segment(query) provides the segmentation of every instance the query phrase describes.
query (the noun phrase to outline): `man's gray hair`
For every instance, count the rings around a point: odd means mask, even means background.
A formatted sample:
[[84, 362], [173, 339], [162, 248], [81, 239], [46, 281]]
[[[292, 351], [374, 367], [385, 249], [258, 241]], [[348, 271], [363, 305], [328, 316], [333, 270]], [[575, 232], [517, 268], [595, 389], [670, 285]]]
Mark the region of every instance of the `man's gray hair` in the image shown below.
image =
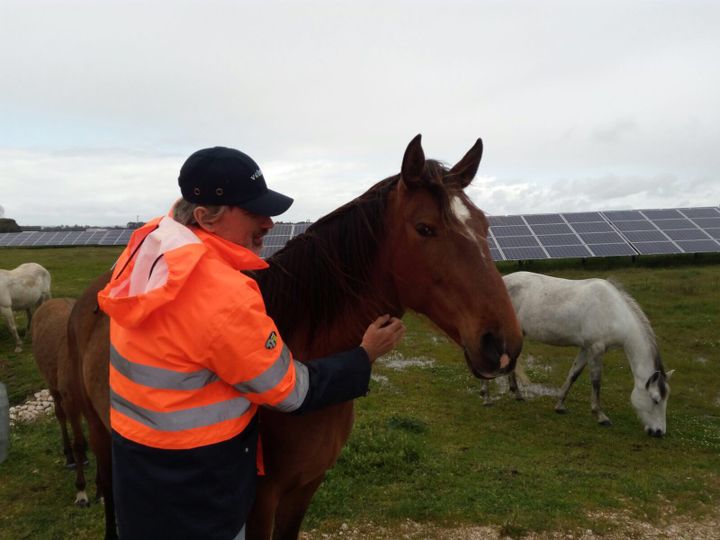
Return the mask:
[[213, 222], [220, 218], [223, 213], [227, 210], [228, 206], [224, 205], [209, 205], [192, 203], [184, 199], [179, 199], [173, 208], [172, 215], [173, 219], [179, 223], [186, 226], [197, 226], [199, 225], [194, 216], [194, 210], [199, 207], [205, 207], [208, 211], [205, 221], [209, 223]]

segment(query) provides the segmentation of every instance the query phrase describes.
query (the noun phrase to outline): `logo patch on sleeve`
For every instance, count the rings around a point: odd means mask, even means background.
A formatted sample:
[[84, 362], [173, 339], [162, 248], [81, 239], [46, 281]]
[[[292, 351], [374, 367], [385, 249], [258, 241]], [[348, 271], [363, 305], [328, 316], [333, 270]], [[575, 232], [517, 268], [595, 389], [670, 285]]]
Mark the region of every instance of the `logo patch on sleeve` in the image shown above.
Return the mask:
[[273, 331], [272, 331], [269, 336], [265, 344], [265, 348], [268, 349], [272, 349], [276, 347], [277, 343], [277, 334]]

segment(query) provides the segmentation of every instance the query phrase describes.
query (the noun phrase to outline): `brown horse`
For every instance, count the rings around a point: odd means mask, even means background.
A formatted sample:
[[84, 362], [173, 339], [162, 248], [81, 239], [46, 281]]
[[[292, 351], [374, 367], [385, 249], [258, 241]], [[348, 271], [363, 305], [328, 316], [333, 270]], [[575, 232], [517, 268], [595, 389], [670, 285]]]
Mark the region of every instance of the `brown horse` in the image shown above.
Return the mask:
[[[438, 162], [425, 159], [418, 135], [406, 149], [400, 174], [381, 181], [363, 195], [320, 220], [270, 259], [270, 268], [256, 274], [270, 315], [298, 360], [320, 357], [356, 346], [370, 322], [381, 312], [400, 316], [409, 308], [427, 316], [461, 346], [471, 372], [478, 377], [490, 378], [512, 370], [523, 343], [520, 329], [502, 280], [490, 256], [487, 242], [488, 222], [463, 191], [475, 175], [483, 152], [480, 139], [458, 164], [449, 170]], [[334, 464], [351, 431], [353, 420], [352, 401], [298, 417], [261, 410], [260, 426], [266, 475], [259, 480], [256, 502], [247, 523], [247, 538], [297, 539], [304, 514], [327, 469]], [[90, 417], [91, 444], [103, 437], [108, 456], [98, 454], [98, 466], [109, 467], [108, 410], [108, 351], [107, 318], [96, 312], [96, 295], [108, 278], [108, 274], [98, 279], [79, 300], [71, 317], [70, 329], [80, 359]], [[103, 433], [91, 435], [95, 426]], [[114, 528], [107, 531], [108, 538], [114, 535]]]
[[[67, 331], [68, 322], [75, 300], [70, 298], [58, 298], [45, 301], [35, 312], [31, 322], [32, 350], [34, 358], [54, 400], [55, 415], [60, 426], [63, 450], [66, 460], [66, 467], [71, 468], [76, 466], [76, 454], [81, 463], [86, 463], [85, 453], [87, 445], [82, 428], [81, 411], [78, 404], [74, 400], [69, 386], [72, 378], [71, 369], [68, 356]], [[85, 479], [79, 477], [76, 486], [78, 491], [76, 503], [85, 506], [88, 501], [85, 491]], [[73, 434], [73, 444], [71, 445], [67, 427], [69, 421]]]

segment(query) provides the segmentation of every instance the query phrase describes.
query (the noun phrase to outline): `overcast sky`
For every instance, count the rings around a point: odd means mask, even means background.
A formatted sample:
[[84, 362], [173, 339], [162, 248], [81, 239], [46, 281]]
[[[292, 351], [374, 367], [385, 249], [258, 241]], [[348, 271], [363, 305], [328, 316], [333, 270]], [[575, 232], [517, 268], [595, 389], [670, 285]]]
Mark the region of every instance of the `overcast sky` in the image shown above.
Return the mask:
[[164, 214], [178, 195], [177, 174], [185, 158], [197, 148], [219, 145], [236, 147], [251, 155], [260, 165], [270, 186], [297, 199], [281, 220], [315, 220], [399, 170], [403, 153], [412, 136], [422, 132], [426, 156], [455, 164], [480, 136], [486, 147], [478, 175], [468, 191], [477, 205], [491, 215], [615, 209], [720, 205], [720, 3], [716, 1], [467, 1], [349, 2], [133, 1], [0, 0], [0, 207], [21, 225], [86, 224], [115, 226]]

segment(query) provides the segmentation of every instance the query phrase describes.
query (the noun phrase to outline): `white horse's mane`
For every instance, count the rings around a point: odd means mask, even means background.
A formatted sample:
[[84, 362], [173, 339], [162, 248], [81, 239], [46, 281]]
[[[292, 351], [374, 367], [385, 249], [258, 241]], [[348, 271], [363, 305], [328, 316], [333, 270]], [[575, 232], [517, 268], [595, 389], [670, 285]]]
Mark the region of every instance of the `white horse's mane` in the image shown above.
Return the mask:
[[625, 289], [621, 283], [613, 278], [607, 278], [607, 282], [611, 284], [620, 294], [632, 312], [640, 323], [646, 337], [652, 348], [656, 371], [660, 371], [665, 376], [665, 372], [659, 352], [657, 343], [657, 339], [649, 320], [638, 303]]

